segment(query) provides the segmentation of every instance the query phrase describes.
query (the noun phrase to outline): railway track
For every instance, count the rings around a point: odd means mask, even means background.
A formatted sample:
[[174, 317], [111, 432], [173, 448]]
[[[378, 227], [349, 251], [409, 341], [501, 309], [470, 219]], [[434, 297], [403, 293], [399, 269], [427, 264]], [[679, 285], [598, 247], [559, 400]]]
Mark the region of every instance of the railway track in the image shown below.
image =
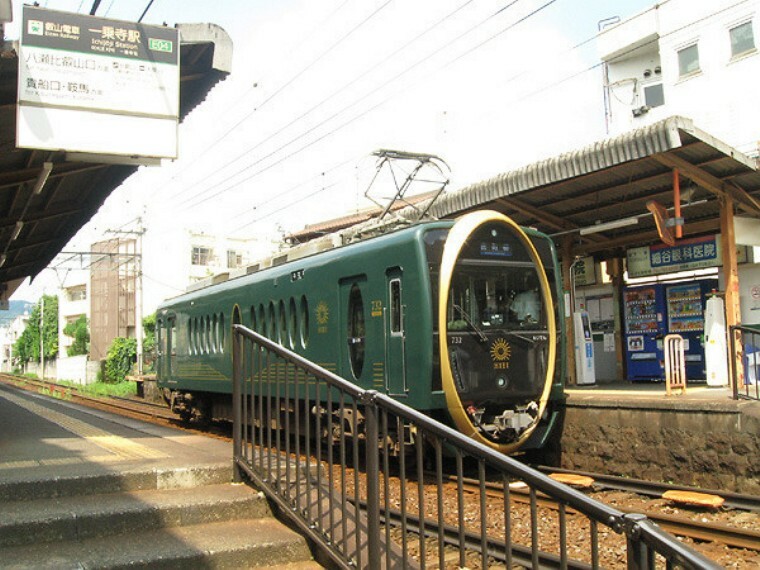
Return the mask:
[[[17, 386], [24, 385], [29, 389], [46, 391], [49, 395], [147, 419], [159, 420], [181, 426], [181, 421], [163, 405], [121, 397], [99, 397], [83, 394], [70, 386], [1, 374], [0, 380]], [[697, 541], [713, 541], [733, 547], [760, 551], [760, 532], [750, 529], [737, 528], [723, 524], [699, 521], [685, 517], [664, 514], [653, 510], [629, 509], [617, 506], [624, 513], [637, 512], [645, 515], [668, 532]], [[660, 498], [666, 490], [695, 490], [687, 487], [586, 472], [540, 467], [545, 472], [583, 475], [594, 479], [594, 491], [622, 491], [650, 498]], [[724, 507], [752, 512], [760, 512], [760, 497], [720, 491], [706, 491], [723, 497], [726, 501]], [[425, 532], [452, 538], [450, 543], [455, 543], [460, 529], [445, 527], [439, 530], [437, 521], [424, 520]], [[500, 541], [488, 538], [486, 546], [490, 557], [500, 560], [506, 560], [507, 545]], [[530, 503], [529, 491], [514, 486], [510, 488], [510, 499], [517, 505], [526, 505]], [[485, 482], [484, 488], [488, 497], [503, 499], [503, 489], [501, 483]], [[463, 493], [478, 496], [481, 492], [480, 482], [473, 479], [463, 479]], [[540, 495], [536, 498], [539, 506], [556, 511], [560, 508], [558, 503]], [[474, 534], [466, 540], [476, 552], [482, 549], [482, 540]], [[546, 567], [554, 567], [559, 562], [549, 555], [541, 561]], [[399, 515], [390, 509], [386, 514], [389, 523], [393, 524]], [[455, 477], [447, 477], [452, 493], [457, 493]], [[583, 568], [588, 566], [581, 562], [569, 561], [569, 568]], [[512, 552], [516, 560], [525, 555], [519, 552], [519, 547], [512, 546]], [[407, 528], [411, 532], [418, 532], [420, 521], [411, 521], [417, 529]], [[567, 515], [573, 514], [572, 509], [566, 508]]]
[[[644, 515], [672, 534], [700, 541], [715, 541], [737, 548], [745, 548], [760, 551], [760, 532], [753, 530], [734, 527], [718, 523], [705, 522], [687, 517], [668, 515], [652, 510], [631, 509], [618, 506], [617, 509], [627, 514], [638, 513]], [[671, 490], [674, 486], [659, 483], [636, 480], [635, 484], [615, 486], [615, 482], [619, 479], [628, 482], [623, 477], [606, 480], [605, 488], [633, 492], [632, 488], [642, 490], [642, 495], [660, 497], [665, 490]], [[530, 504], [529, 491], [513, 485], [510, 489], [511, 501], [521, 504]], [[487, 495], [494, 498], [503, 498], [504, 494], [502, 485], [492, 482], [485, 482], [484, 487]], [[481, 492], [480, 482], [466, 478], [463, 482], [463, 492], [478, 496]], [[540, 494], [537, 498], [537, 505], [554, 510], [559, 510], [559, 502]], [[758, 497], [732, 494], [736, 504], [751, 506], [755, 505]], [[559, 470], [563, 473], [579, 474], [569, 470]], [[574, 514], [574, 510], [567, 507], [566, 514]], [[687, 487], [677, 487], [681, 489], [695, 490]], [[449, 477], [450, 482], [454, 481], [455, 477]], [[549, 472], [555, 472], [547, 468], [543, 468]], [[590, 476], [587, 472], [583, 475]]]

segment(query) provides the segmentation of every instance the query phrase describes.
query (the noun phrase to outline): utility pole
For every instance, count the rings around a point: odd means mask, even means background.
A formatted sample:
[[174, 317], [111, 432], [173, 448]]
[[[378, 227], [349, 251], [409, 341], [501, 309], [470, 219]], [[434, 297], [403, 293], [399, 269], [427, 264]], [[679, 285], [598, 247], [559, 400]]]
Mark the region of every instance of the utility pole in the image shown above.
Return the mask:
[[39, 328], [40, 332], [40, 379], [44, 381], [45, 375], [44, 348], [44, 289], [41, 299], [40, 322]]

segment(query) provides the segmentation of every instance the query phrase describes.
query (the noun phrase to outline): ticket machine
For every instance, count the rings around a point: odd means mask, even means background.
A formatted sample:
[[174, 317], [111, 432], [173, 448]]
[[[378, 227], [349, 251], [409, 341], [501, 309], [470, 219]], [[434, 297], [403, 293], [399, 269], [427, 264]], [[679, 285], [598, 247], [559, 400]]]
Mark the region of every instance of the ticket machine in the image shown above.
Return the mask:
[[577, 311], [573, 313], [574, 335], [574, 343], [576, 370], [576, 380], [578, 385], [588, 385], [595, 384], [596, 380], [595, 373], [593, 338], [589, 318], [588, 312], [584, 311]]

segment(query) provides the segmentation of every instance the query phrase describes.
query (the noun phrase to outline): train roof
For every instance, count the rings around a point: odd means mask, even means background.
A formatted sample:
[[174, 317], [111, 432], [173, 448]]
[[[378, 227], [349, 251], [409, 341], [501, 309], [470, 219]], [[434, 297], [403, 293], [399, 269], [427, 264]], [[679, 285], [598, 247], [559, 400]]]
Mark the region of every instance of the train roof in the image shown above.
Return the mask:
[[239, 281], [245, 277], [265, 271], [281, 268], [287, 272], [286, 265], [305, 259], [332, 252], [338, 254], [347, 248], [373, 243], [384, 238], [402, 241], [405, 237], [415, 235], [421, 228], [436, 227], [451, 227], [455, 220], [430, 220], [412, 223], [396, 218], [390, 221], [379, 222], [374, 220], [297, 245], [277, 254], [261, 260], [244, 268], [210, 277], [191, 285], [185, 292], [164, 301], [159, 307], [159, 311], [169, 304], [193, 299], [213, 293], [226, 291], [230, 287], [236, 286]]

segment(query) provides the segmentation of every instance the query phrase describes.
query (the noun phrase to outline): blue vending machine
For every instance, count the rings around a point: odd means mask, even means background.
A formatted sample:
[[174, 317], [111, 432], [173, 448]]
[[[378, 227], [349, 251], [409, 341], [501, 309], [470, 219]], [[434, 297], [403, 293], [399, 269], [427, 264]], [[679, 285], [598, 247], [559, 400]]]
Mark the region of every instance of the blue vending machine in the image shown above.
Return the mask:
[[704, 380], [706, 376], [704, 345], [703, 341], [705, 320], [704, 316], [707, 298], [710, 292], [718, 288], [718, 279], [705, 279], [674, 285], [668, 286], [666, 290], [667, 327], [668, 334], [680, 334], [684, 339], [686, 374], [687, 380]]
[[666, 330], [665, 315], [664, 292], [663, 287], [659, 284], [629, 287], [624, 290], [623, 295], [625, 330], [625, 348], [627, 376], [628, 380], [664, 380], [664, 369], [663, 338]]

